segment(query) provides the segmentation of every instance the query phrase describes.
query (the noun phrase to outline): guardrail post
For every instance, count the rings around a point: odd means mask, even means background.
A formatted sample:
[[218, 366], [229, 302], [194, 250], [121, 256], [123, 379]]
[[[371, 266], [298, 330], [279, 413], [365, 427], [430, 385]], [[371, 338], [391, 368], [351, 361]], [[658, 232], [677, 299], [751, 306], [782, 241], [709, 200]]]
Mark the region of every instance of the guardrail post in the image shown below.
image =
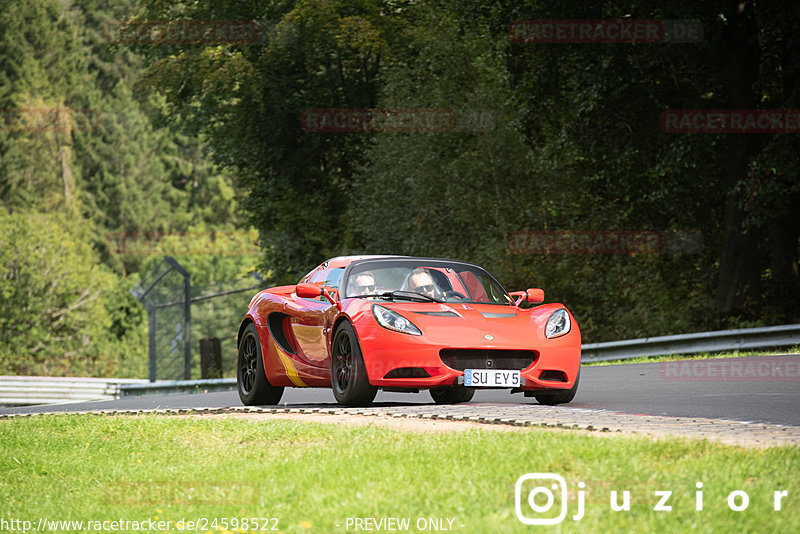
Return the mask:
[[215, 378], [222, 378], [221, 342], [219, 338], [206, 338], [200, 340], [201, 370], [202, 379]]
[[149, 340], [149, 347], [148, 351], [149, 359], [149, 382], [155, 382], [157, 378], [157, 366], [156, 343], [156, 309], [148, 304], [147, 308], [149, 325], [148, 326], [149, 330], [148, 334]]
[[187, 380], [191, 380], [191, 290], [190, 273], [184, 270], [184, 326], [185, 338], [184, 342], [185, 358], [184, 378]]

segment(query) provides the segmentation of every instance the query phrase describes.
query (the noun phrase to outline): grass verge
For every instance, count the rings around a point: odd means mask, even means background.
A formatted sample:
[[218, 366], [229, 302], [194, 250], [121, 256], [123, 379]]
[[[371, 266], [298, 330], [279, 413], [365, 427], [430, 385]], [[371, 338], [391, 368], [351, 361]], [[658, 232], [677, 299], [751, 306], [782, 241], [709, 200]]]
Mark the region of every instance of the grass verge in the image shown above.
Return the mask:
[[[526, 473], [553, 473], [564, 477], [568, 486], [567, 519], [547, 532], [751, 532], [800, 532], [800, 447], [785, 447], [757, 450], [686, 440], [657, 440], [636, 436], [603, 438], [531, 428], [513, 432], [471, 431], [452, 433], [414, 433], [371, 426], [355, 427], [288, 421], [256, 421], [156, 416], [46, 415], [0, 420], [0, 521], [6, 521], [3, 531], [12, 532], [9, 521], [30, 521], [35, 529], [41, 521], [84, 521], [80, 528], [51, 528], [49, 532], [97, 532], [117, 525], [116, 532], [338, 532], [391, 531], [366, 519], [407, 518], [408, 532], [434, 531], [447, 527], [456, 532], [531, 532], [515, 514], [515, 482]], [[610, 491], [630, 492], [630, 511], [611, 511]], [[533, 487], [550, 481], [530, 479], [522, 483], [522, 509], [529, 517], [537, 517], [527, 502]], [[733, 511], [727, 500], [733, 491], [746, 492], [750, 504], [741, 511]], [[578, 521], [571, 518], [578, 510], [578, 482], [583, 482], [585, 516]], [[655, 511], [661, 490], [673, 492], [666, 503], [672, 511]], [[557, 516], [562, 503], [556, 490], [554, 502], [546, 517]], [[775, 491], [787, 491], [780, 510], [774, 510]], [[703, 510], [696, 510], [697, 491], [702, 491]], [[743, 494], [733, 494], [733, 507], [742, 505]], [[546, 495], [540, 493], [533, 503], [544, 507]], [[404, 532], [403, 522], [382, 524]]]

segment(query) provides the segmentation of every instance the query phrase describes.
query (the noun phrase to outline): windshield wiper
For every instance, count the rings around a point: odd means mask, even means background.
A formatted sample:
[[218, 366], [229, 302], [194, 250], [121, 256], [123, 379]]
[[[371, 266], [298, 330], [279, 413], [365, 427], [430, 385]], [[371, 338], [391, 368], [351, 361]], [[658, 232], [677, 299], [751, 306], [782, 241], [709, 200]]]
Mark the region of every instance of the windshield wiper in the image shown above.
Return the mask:
[[420, 293], [400, 290], [394, 290], [381, 293], [376, 293], [352, 296], [351, 298], [358, 298], [375, 297], [387, 299], [397, 299], [415, 301], [423, 300], [424, 301], [442, 303], [443, 301]]
[[412, 299], [422, 299], [426, 301], [432, 302], [436, 302], [440, 303], [445, 301], [437, 299], [421, 293], [409, 291], [396, 290], [388, 293], [393, 297], [405, 298]]

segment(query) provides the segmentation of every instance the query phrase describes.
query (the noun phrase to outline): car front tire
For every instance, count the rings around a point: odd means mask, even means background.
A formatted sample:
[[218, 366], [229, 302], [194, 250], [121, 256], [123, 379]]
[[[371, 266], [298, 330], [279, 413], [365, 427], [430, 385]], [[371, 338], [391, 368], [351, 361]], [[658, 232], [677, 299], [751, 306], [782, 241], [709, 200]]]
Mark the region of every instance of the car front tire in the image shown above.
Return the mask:
[[354, 328], [349, 322], [343, 322], [334, 335], [331, 354], [331, 383], [334, 395], [339, 404], [350, 407], [370, 405], [376, 396], [378, 388], [370, 384], [360, 347]]
[[430, 395], [436, 404], [454, 404], [468, 402], [474, 397], [475, 390], [473, 389], [450, 387], [439, 387], [430, 389]]
[[240, 399], [244, 405], [274, 405], [278, 404], [282, 396], [284, 388], [272, 386], [267, 379], [264, 368], [261, 345], [255, 325], [251, 323], [246, 327], [239, 344], [239, 350], [237, 364], [237, 388]]
[[563, 390], [535, 392], [534, 396], [539, 404], [552, 405], [562, 404], [571, 402], [574, 398], [577, 392], [580, 378], [580, 370], [579, 370], [573, 387], [570, 389]]

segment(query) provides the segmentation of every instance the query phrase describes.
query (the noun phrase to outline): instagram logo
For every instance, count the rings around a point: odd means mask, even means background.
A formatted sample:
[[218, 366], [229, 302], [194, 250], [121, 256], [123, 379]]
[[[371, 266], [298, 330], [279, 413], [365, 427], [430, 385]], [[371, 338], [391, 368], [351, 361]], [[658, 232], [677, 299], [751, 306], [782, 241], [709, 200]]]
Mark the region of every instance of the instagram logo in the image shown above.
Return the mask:
[[[560, 475], [549, 473], [529, 473], [518, 477], [515, 486], [515, 512], [520, 522], [529, 525], [553, 525], [561, 523], [567, 517], [567, 507], [568, 493], [565, 479]], [[631, 512], [631, 490], [621, 490], [622, 502], [620, 502], [620, 491], [617, 484], [612, 481], [608, 495], [609, 510], [613, 512]], [[730, 511], [738, 513], [746, 510], [750, 504], [750, 495], [742, 490], [733, 490], [722, 500]], [[652, 492], [652, 511], [671, 513], [673, 509], [673, 490], [658, 489]], [[577, 502], [577, 509], [571, 520], [578, 521], [584, 518], [586, 507], [586, 484], [579, 480], [575, 494]], [[787, 490], [773, 491], [772, 504], [775, 513], [784, 509], [783, 499], [789, 495]], [[700, 512], [704, 510], [703, 482], [697, 481], [695, 485], [695, 511]]]
[[[552, 525], [560, 523], [565, 519], [567, 512], [567, 489], [565, 479], [560, 475], [548, 473], [529, 473], [521, 476], [517, 479], [515, 486], [515, 511], [518, 519], [523, 523], [529, 525]], [[556, 505], [558, 501], [558, 515], [554, 515], [552, 511]], [[523, 509], [523, 496], [527, 506]], [[530, 516], [525, 513], [534, 512]]]

